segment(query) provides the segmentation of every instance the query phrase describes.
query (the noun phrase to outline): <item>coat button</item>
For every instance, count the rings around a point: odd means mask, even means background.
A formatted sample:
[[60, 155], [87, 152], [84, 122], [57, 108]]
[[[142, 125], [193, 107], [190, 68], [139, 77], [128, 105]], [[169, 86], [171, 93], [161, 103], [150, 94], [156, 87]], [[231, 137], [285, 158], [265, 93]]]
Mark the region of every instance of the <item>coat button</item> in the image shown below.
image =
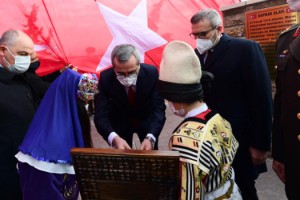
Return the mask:
[[300, 69], [298, 69], [298, 73], [300, 76]]
[[[277, 69], [277, 65], [275, 65], [274, 67], [275, 71]], [[299, 71], [298, 70], [298, 72], [299, 72]]]
[[298, 135], [297, 139], [298, 137], [298, 141], [300, 141], [300, 135]]
[[297, 117], [300, 121], [300, 113], [297, 113]]

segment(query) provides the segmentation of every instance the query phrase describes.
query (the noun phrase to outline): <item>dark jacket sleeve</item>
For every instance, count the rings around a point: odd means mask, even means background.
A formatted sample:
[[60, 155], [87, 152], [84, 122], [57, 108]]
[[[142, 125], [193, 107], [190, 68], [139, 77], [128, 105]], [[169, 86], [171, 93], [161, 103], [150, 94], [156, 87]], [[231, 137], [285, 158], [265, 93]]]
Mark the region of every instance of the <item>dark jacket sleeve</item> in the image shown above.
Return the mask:
[[282, 162], [283, 162], [284, 153], [283, 140], [283, 131], [281, 123], [281, 100], [280, 98], [281, 94], [280, 87], [278, 87], [280, 84], [280, 78], [279, 80], [277, 76], [276, 81], [276, 92], [274, 98], [274, 111], [273, 118], [272, 137], [272, 157], [276, 160]]
[[25, 74], [26, 80], [29, 84], [34, 92], [35, 92], [39, 99], [41, 100], [44, 95], [49, 87], [50, 85], [50, 83], [42, 80], [35, 72], [26, 72]]
[[106, 78], [102, 76], [104, 75], [101, 72], [100, 77], [100, 79], [98, 84], [99, 92], [95, 97], [95, 109], [94, 122], [97, 130], [102, 136], [105, 140], [107, 140], [110, 133], [114, 131], [112, 127], [111, 123], [109, 119], [109, 110], [110, 110], [109, 106], [110, 106], [109, 102], [109, 98], [106, 93], [105, 88], [105, 84], [103, 80]]
[[158, 70], [155, 68], [154, 67], [155, 71], [154, 75], [155, 77], [155, 81], [156, 79], [154, 86], [153, 91], [151, 95], [151, 101], [153, 105], [153, 111], [151, 117], [150, 115], [151, 122], [149, 132], [150, 133], [154, 135], [157, 140], [159, 136], [164, 125], [166, 119], [165, 115], [165, 111], [166, 107], [164, 101], [164, 99], [159, 95], [157, 87], [158, 74]]
[[54, 72], [44, 76], [41, 76], [41, 79], [44, 81], [51, 83], [62, 73], [58, 70]]

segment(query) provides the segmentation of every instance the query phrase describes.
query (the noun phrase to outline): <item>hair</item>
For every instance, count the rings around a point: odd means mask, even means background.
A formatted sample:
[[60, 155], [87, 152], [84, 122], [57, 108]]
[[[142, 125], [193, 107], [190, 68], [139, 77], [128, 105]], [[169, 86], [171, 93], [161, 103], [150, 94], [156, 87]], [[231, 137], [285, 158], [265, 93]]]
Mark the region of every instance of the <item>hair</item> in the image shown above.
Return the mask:
[[114, 66], [114, 59], [116, 58], [120, 63], [124, 63], [128, 61], [132, 55], [134, 55], [137, 61], [138, 66], [140, 63], [140, 56], [139, 52], [133, 45], [129, 44], [120, 44], [122, 45], [117, 45], [113, 50], [111, 54], [111, 61]]
[[217, 28], [217, 27], [222, 25], [222, 20], [220, 15], [216, 10], [212, 9], [203, 9], [191, 17], [190, 21], [192, 24], [196, 24], [201, 21], [205, 19], [208, 19], [210, 22], [213, 28]]
[[85, 147], [92, 147], [91, 130], [91, 126], [89, 117], [87, 111], [85, 107], [85, 103], [80, 99], [77, 97], [76, 99], [77, 103], [78, 113], [81, 126], [83, 138], [84, 140]]
[[0, 40], [0, 45], [2, 45], [3, 44], [8, 46], [11, 47], [14, 45], [19, 35], [18, 31], [14, 30], [9, 30], [5, 32], [4, 32], [1, 37]]

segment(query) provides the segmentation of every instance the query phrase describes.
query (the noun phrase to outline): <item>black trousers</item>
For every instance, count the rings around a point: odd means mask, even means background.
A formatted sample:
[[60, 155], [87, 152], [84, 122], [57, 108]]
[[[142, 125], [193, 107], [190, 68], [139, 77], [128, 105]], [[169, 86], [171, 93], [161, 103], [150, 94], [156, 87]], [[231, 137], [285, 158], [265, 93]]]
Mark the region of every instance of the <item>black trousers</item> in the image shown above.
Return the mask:
[[248, 148], [248, 146], [244, 145], [240, 145], [240, 146], [237, 153], [233, 163], [233, 167], [235, 171], [235, 180], [241, 192], [241, 194], [243, 198], [243, 200], [258, 200], [257, 191], [255, 187], [255, 180], [258, 178], [259, 174], [267, 171], [266, 164], [258, 165], [256, 166], [252, 164], [252, 162], [250, 154]]
[[240, 189], [243, 200], [258, 200], [257, 191], [255, 187], [255, 180], [250, 180], [240, 179], [236, 178], [236, 182]]

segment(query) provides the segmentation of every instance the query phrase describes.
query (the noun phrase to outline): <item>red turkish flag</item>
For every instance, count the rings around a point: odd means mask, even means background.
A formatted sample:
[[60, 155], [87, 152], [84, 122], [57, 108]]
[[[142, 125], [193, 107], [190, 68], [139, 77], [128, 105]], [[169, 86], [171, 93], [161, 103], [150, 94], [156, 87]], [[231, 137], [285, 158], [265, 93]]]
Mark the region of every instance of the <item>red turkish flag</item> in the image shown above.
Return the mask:
[[185, 41], [195, 47], [195, 41], [188, 36], [191, 30], [190, 20], [191, 16], [201, 9], [206, 8], [213, 8], [217, 10], [222, 6], [224, 6], [239, 2], [239, 0], [207, 0], [207, 1], [187, 0], [107, 0], [1, 0], [0, 7], [2, 18], [0, 21], [0, 34], [9, 29], [16, 29], [24, 31], [33, 39], [38, 56], [41, 62], [41, 66], [38, 71], [41, 76], [61, 68], [70, 63], [79, 68], [79, 71], [84, 72], [98, 73], [105, 68], [110, 66], [110, 52], [115, 45], [122, 43], [130, 43], [138, 47], [141, 53], [142, 61], [157, 66], [159, 66], [163, 48], [167, 42], [174, 40], [180, 40]]

